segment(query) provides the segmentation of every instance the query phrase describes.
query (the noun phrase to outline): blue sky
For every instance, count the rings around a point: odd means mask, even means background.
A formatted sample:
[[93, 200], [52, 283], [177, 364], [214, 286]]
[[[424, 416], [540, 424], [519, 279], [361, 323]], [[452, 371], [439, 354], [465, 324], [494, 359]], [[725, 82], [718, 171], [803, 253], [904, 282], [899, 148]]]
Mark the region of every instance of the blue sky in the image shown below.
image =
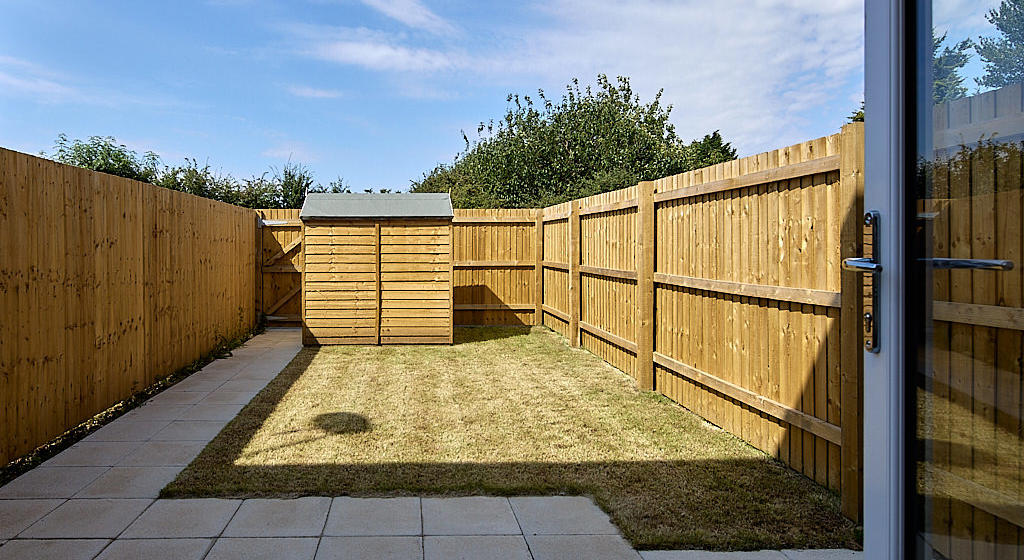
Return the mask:
[[[291, 160], [308, 165], [322, 183], [341, 175], [355, 188], [403, 188], [439, 162], [449, 161], [464, 146], [460, 130], [475, 131], [477, 122], [502, 116], [509, 92], [531, 93], [540, 87], [555, 95], [573, 76], [591, 84], [598, 73], [631, 76], [635, 90], [646, 100], [662, 87], [679, 133], [688, 140], [718, 129], [745, 155], [835, 132], [862, 97], [863, 4], [852, 0], [639, 1], [635, 2], [556, 0], [517, 3], [452, 0], [354, 0], [290, 2], [225, 0], [202, 2], [0, 2], [0, 146], [32, 153], [50, 149], [58, 132], [74, 137], [109, 134], [136, 150], [154, 150], [169, 164], [191, 156], [241, 178]], [[971, 3], [951, 0], [950, 21], [956, 21], [956, 5]]]

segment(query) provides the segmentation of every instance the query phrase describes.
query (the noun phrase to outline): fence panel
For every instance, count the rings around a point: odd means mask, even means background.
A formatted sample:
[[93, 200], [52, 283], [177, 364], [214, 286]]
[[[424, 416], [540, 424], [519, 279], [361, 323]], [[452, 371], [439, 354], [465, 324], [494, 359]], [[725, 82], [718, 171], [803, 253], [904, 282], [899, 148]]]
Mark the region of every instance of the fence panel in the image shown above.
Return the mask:
[[270, 324], [300, 326], [301, 306], [301, 272], [303, 264], [302, 229], [299, 219], [300, 209], [261, 209], [256, 211], [264, 221], [260, 231], [258, 254], [259, 267], [257, 276], [258, 280], [257, 311], [266, 315]]
[[249, 210], [129, 180], [65, 165], [0, 148], [0, 306], [0, 397], [3, 401], [0, 436], [0, 461], [5, 462], [29, 452], [102, 410], [209, 352], [223, 339], [235, 337], [254, 326], [255, 214]]
[[637, 337], [636, 302], [638, 297], [637, 280], [638, 214], [637, 187], [630, 187], [579, 200], [579, 299], [579, 339], [581, 345], [624, 372], [637, 377]]
[[780, 150], [655, 182], [657, 205], [656, 331], [655, 336], [656, 386], [669, 397], [778, 458], [822, 484], [838, 490], [841, 476], [841, 386], [839, 241], [843, 220], [854, 219], [840, 203], [839, 134]]
[[537, 280], [540, 259], [537, 219], [538, 211], [531, 209], [512, 209], [508, 210], [456, 210], [453, 221], [455, 282], [454, 291], [455, 325], [485, 325], [489, 324], [524, 325], [539, 324], [538, 307], [540, 284]]

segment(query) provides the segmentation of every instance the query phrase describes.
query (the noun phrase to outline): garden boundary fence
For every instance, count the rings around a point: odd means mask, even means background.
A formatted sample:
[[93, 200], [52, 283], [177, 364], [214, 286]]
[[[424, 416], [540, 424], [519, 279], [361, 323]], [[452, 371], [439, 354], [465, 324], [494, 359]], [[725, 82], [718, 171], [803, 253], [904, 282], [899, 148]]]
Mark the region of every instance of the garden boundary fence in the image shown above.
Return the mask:
[[0, 464], [25, 454], [112, 405], [198, 359], [223, 343], [252, 329], [256, 325], [254, 273], [257, 221], [251, 210], [0, 148], [0, 310]]

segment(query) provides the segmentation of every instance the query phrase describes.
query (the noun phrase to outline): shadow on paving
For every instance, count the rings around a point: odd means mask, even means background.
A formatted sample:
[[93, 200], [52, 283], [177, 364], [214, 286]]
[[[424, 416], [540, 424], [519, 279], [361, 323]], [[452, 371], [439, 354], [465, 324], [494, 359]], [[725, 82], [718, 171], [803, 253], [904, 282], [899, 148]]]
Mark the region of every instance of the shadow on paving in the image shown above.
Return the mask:
[[[676, 434], [691, 430], [699, 444], [706, 440], [724, 448], [720, 458], [679, 459], [668, 444], [660, 450], [636, 447], [621, 461], [610, 451], [592, 451], [593, 443], [583, 436], [572, 441], [526, 443], [557, 456], [552, 460], [535, 461], [502, 452], [502, 440], [479, 434], [493, 458], [468, 461], [438, 453], [424, 453], [419, 460], [405, 460], [402, 448], [387, 452], [387, 446], [376, 452], [376, 460], [351, 460], [346, 449], [365, 453], [388, 429], [388, 414], [369, 415], [349, 409], [326, 413], [292, 408], [290, 392], [305, 376], [323, 375], [320, 361], [332, 353], [356, 353], [352, 364], [369, 365], [365, 351], [385, 361], [392, 353], [412, 350], [381, 347], [305, 348], [162, 493], [162, 497], [239, 497], [453, 495], [584, 495], [592, 497], [636, 548], [697, 548], [727, 550], [798, 548], [859, 548], [857, 527], [838, 512], [838, 497], [726, 433], [713, 428], [661, 396], [632, 390], [628, 399], [680, 422], [678, 426], [637, 410], [641, 433]], [[512, 339], [538, 336], [528, 329], [458, 328], [454, 352], [482, 344], [480, 359], [508, 359], [501, 346]], [[426, 445], [459, 430], [475, 435], [477, 428], [470, 424], [425, 425], [422, 432], [410, 432], [415, 444]], [[423, 381], [422, 386], [410, 385], [403, 408], [415, 409], [419, 393], [440, 390], [426, 382], [430, 364], [424, 364], [424, 372], [408, 374]], [[528, 424], [536, 414], [539, 434], [568, 429], [544, 419], [541, 410], [522, 410], [518, 420]], [[266, 438], [268, 418], [289, 416], [291, 429], [274, 432], [281, 437]], [[556, 366], [574, 367], [587, 354], [564, 347]], [[529, 384], [528, 367], [510, 364], [506, 371], [492, 371], [495, 376], [523, 376], [522, 384]], [[576, 396], [564, 387], [552, 387], [552, 406]], [[607, 374], [624, 377], [606, 367], [593, 373], [597, 379], [579, 385], [587, 392]], [[306, 453], [309, 448], [334, 450], [328, 461]], [[327, 402], [333, 396], [323, 393], [340, 381], [335, 373], [319, 397]], [[592, 457], [595, 453], [609, 455], [606, 460], [574, 459], [573, 455]], [[460, 374], [459, 360], [447, 365], [454, 377]], [[247, 449], [262, 433], [258, 452]], [[565, 445], [565, 459], [558, 460], [557, 446]], [[618, 386], [606, 398], [616, 403]], [[635, 434], [631, 423], [622, 433]], [[594, 410], [608, 405], [594, 401]]]

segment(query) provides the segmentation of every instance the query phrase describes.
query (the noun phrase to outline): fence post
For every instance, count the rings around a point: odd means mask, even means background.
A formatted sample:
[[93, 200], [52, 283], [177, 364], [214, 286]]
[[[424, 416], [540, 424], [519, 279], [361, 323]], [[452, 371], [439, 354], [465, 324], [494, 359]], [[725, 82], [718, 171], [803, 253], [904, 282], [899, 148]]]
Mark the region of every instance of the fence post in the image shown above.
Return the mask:
[[255, 306], [254, 304], [256, 322], [258, 322], [263, 312], [262, 295], [263, 275], [262, 268], [264, 256], [263, 255], [263, 230], [262, 225], [263, 215], [263, 211], [254, 211], [256, 217], [254, 225], [255, 233], [255, 269], [254, 296]]
[[580, 276], [579, 268], [581, 259], [579, 201], [574, 199], [571, 203], [571, 209], [568, 223], [569, 231], [569, 288], [568, 292], [569, 300], [569, 336], [572, 347], [580, 347], [580, 333], [579, 322], [581, 317]]
[[[861, 322], [863, 309], [861, 276], [857, 273], [845, 271], [841, 273], [840, 327], [841, 333], [840, 363], [841, 423], [842, 432], [840, 488], [842, 514], [855, 521], [861, 521], [862, 493], [862, 455], [863, 451], [862, 420], [863, 340]], [[841, 207], [845, 210], [840, 235], [840, 259], [860, 255], [863, 232], [862, 227], [864, 179], [864, 131], [862, 122], [843, 126], [840, 136], [840, 193]]]
[[534, 325], [543, 325], [543, 312], [542, 308], [544, 299], [543, 294], [543, 269], [544, 235], [543, 208], [536, 209], [535, 222], [535, 245], [534, 249], [535, 255], [534, 286], [535, 311], [534, 318]]
[[637, 380], [641, 390], [653, 390], [655, 385], [653, 355], [654, 349], [654, 315], [655, 309], [654, 294], [655, 246], [655, 222], [654, 181], [645, 181], [638, 184], [638, 199], [636, 263], [637, 277], [637, 300], [635, 322], [637, 333], [636, 340], [637, 344], [636, 363]]

